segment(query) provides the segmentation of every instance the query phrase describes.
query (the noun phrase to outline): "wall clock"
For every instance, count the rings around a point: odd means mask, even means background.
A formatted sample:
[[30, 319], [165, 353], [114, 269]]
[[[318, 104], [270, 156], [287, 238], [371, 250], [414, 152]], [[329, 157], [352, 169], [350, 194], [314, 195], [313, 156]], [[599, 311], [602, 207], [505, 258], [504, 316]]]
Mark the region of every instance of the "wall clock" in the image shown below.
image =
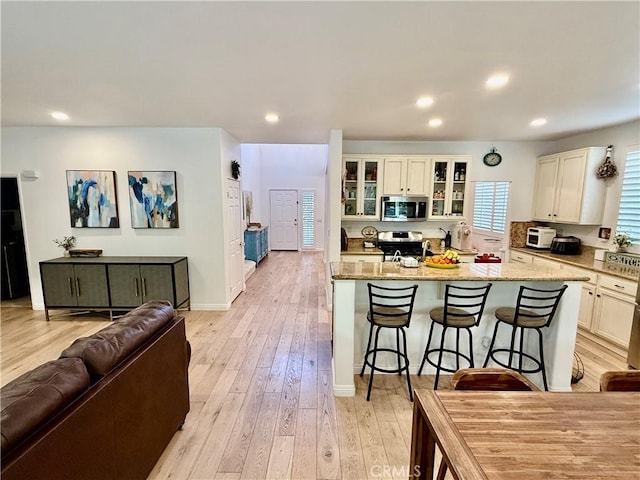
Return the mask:
[[497, 148], [493, 147], [490, 152], [485, 155], [483, 159], [483, 163], [488, 166], [496, 166], [500, 164], [502, 160], [502, 158], [500, 154], [496, 152], [496, 149]]

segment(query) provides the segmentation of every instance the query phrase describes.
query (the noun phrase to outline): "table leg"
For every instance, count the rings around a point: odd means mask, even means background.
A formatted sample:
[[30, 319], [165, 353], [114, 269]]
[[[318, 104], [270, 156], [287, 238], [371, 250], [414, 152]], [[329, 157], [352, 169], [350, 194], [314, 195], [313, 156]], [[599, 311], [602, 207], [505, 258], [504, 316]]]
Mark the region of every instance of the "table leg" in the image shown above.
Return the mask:
[[415, 478], [433, 480], [434, 473], [435, 439], [426, 422], [420, 407], [418, 401], [414, 401], [414, 407], [412, 431], [412, 437], [409, 478], [413, 479]]

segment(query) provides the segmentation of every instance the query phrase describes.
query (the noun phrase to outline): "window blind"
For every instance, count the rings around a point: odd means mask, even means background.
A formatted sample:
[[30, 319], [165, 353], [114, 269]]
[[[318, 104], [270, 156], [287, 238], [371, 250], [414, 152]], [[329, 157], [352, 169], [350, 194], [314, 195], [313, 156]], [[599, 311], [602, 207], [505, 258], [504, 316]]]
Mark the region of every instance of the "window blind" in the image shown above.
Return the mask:
[[473, 224], [474, 228], [502, 234], [505, 232], [509, 189], [509, 182], [476, 182], [475, 187], [474, 203]]
[[302, 232], [303, 248], [315, 248], [315, 220], [314, 222], [315, 214], [315, 191], [302, 191]]
[[620, 200], [619, 207], [617, 227], [616, 231], [629, 234], [632, 244], [640, 244], [640, 151], [635, 151], [627, 154], [626, 163]]

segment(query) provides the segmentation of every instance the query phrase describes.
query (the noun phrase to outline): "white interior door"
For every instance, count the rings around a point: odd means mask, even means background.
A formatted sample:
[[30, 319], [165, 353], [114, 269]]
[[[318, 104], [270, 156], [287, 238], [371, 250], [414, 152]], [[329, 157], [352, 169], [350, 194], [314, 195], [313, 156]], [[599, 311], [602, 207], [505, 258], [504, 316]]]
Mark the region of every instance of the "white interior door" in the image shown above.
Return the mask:
[[244, 264], [243, 239], [243, 227], [241, 207], [240, 186], [239, 181], [228, 179], [226, 197], [227, 207], [226, 225], [227, 251], [229, 256], [228, 263], [229, 269], [228, 280], [230, 299], [231, 302], [239, 295], [244, 288], [244, 281], [243, 268]]
[[298, 213], [298, 190], [270, 190], [270, 242], [271, 250], [298, 250], [298, 223], [297, 219]]

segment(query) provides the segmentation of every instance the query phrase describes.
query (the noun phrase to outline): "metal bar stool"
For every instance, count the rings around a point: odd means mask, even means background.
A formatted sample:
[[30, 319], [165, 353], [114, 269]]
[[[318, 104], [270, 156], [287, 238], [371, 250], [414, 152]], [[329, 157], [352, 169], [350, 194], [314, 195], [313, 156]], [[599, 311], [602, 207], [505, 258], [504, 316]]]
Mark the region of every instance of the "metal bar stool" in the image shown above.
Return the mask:
[[[482, 316], [487, 297], [492, 284], [490, 283], [485, 286], [479, 287], [465, 287], [446, 285], [444, 306], [431, 309], [429, 315], [432, 321], [425, 350], [418, 374], [421, 375], [425, 361], [436, 368], [436, 373], [433, 390], [437, 389], [441, 370], [453, 373], [460, 369], [460, 358], [464, 359], [470, 367], [474, 367], [472, 333], [470, 328], [478, 325]], [[446, 331], [451, 328], [456, 330], [456, 341], [455, 350], [445, 348]], [[468, 334], [469, 354], [462, 353], [460, 349], [460, 329], [466, 330]], [[439, 347], [430, 348], [435, 324], [439, 324], [442, 328], [440, 343]], [[456, 364], [455, 369], [441, 365], [444, 352], [455, 355]], [[431, 360], [430, 355], [438, 353], [437, 361]]]
[[[389, 373], [396, 373], [400, 376], [404, 370], [406, 374], [410, 400], [414, 401], [409, 372], [409, 361], [407, 353], [406, 334], [404, 328], [409, 326], [413, 309], [418, 284], [408, 287], [382, 287], [368, 283], [369, 303], [369, 310], [367, 316], [370, 326], [367, 348], [360, 376], [362, 377], [367, 365], [371, 369], [366, 400], [369, 401], [373, 382], [374, 370]], [[380, 328], [396, 329], [396, 349], [378, 347]], [[390, 369], [376, 366], [377, 352], [390, 352], [396, 354], [397, 360], [397, 369]], [[376, 331], [373, 349], [371, 345], [374, 327]], [[403, 350], [400, 349], [400, 332], [402, 332], [403, 342]]]
[[[521, 374], [541, 372], [543, 381], [544, 391], [548, 390], [543, 347], [543, 339], [541, 329], [549, 326], [554, 317], [561, 298], [568, 286], [564, 285], [558, 289], [546, 290], [520, 286], [516, 307], [500, 307], [496, 309], [495, 316], [497, 320], [486, 358], [482, 366], [486, 367], [490, 359], [504, 368], [512, 368]], [[536, 331], [538, 335], [539, 353], [539, 358], [535, 358], [532, 354], [524, 352], [524, 333], [526, 329]], [[501, 323], [511, 326], [512, 330], [509, 348], [494, 348], [498, 328]], [[496, 353], [508, 353], [508, 362], [499, 361], [496, 357]], [[523, 364], [524, 357], [533, 362], [534, 366], [526, 369]], [[520, 330], [519, 347], [516, 349], [516, 333]], [[514, 356], [518, 356], [517, 366], [512, 365]]]

